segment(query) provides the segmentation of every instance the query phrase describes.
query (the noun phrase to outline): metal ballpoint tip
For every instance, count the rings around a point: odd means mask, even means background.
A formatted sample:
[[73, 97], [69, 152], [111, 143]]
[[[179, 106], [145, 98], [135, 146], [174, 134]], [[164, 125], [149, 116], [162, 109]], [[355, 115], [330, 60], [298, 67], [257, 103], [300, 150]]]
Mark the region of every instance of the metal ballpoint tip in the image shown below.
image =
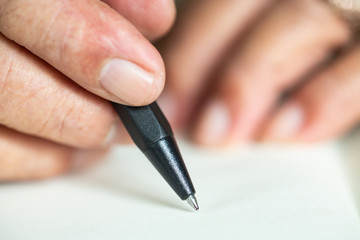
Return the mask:
[[189, 205], [195, 210], [197, 210], [195, 211], [199, 210], [199, 206], [198, 205], [197, 200], [194, 195], [190, 195], [186, 200]]

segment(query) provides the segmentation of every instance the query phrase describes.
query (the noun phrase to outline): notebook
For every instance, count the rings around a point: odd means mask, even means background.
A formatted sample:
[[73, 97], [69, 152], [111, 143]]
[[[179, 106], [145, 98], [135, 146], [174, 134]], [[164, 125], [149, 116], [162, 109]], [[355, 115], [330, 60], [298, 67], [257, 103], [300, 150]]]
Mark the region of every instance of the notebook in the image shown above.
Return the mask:
[[329, 143], [318, 145], [263, 145], [239, 146], [230, 150], [201, 149], [185, 142], [180, 142], [180, 147], [195, 188], [200, 210], [196, 213], [185, 202], [181, 201], [141, 153], [138, 149], [132, 146], [115, 146], [102, 161], [88, 169], [81, 172], [45, 181], [16, 184], [0, 184], [0, 240], [65, 240], [171, 239], [242, 239], [261, 240], [265, 239], [288, 240], [306, 239], [351, 240], [360, 239], [359, 200], [356, 190], [360, 183], [360, 168], [353, 165], [360, 154], [360, 137], [356, 136], [338, 143]]

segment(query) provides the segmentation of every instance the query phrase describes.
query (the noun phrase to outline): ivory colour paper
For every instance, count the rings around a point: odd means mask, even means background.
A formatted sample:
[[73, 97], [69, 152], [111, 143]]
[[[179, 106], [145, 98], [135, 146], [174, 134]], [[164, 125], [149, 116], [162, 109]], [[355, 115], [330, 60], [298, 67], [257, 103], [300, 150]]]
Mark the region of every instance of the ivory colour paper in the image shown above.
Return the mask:
[[[354, 188], [345, 165], [349, 150], [341, 144], [335, 143], [313, 146], [275, 146], [265, 145], [242, 147], [230, 151], [200, 149], [182, 142], [180, 146], [188, 169], [196, 189], [200, 210], [196, 213], [185, 203], [180, 200], [136, 147], [116, 147], [99, 163], [85, 171], [46, 181], [0, 185], [0, 240], [76, 240], [161, 239], [184, 240], [193, 239], [204, 240], [208, 239], [291, 240], [351, 240], [360, 239], [359, 203], [355, 198]], [[358, 152], [356, 156], [360, 156], [360, 146]]]

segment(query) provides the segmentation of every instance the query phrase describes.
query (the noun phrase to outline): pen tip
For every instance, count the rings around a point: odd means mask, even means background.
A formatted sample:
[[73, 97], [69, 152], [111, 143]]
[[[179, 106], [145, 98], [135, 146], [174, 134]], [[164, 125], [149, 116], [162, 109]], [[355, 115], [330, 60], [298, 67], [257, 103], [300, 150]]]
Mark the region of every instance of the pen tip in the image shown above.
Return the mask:
[[195, 210], [197, 210], [195, 211], [199, 210], [199, 206], [198, 205], [197, 200], [194, 195], [190, 195], [186, 200], [189, 205]]

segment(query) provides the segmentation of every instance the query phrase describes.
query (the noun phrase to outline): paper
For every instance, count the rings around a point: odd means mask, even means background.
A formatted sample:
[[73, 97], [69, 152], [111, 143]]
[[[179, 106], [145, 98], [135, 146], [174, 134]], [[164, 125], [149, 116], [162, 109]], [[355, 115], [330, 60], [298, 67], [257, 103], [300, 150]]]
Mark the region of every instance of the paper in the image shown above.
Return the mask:
[[357, 204], [353, 197], [352, 190], [342, 167], [343, 156], [342, 149], [335, 144], [309, 147], [303, 146], [261, 146], [245, 147], [231, 152], [203, 150], [181, 143], [181, 150], [196, 189], [200, 210], [196, 212], [192, 211], [188, 205], [180, 200], [141, 153], [135, 147], [120, 147], [113, 150], [106, 160], [91, 169], [77, 175], [67, 176], [47, 181], [31, 183], [0, 185], [0, 240], [71, 240], [158, 239], [246, 239], [257, 240], [264, 239], [289, 240], [306, 239], [347, 240], [360, 239], [360, 225]]

